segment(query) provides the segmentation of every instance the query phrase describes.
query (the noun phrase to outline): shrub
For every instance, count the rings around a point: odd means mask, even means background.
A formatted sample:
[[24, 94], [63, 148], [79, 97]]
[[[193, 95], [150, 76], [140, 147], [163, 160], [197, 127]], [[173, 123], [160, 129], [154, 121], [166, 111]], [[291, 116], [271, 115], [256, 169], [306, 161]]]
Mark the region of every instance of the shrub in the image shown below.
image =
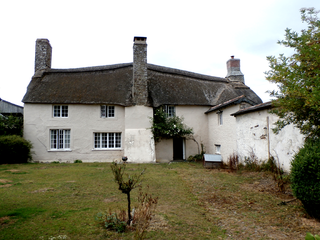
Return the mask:
[[307, 140], [304, 146], [299, 151], [296, 155], [291, 163], [291, 187], [295, 196], [303, 203], [305, 209], [310, 216], [320, 219], [320, 138], [315, 140]]
[[8, 115], [10, 116], [1, 116], [0, 114], [0, 136], [5, 135], [17, 135], [22, 136], [23, 134], [23, 118], [18, 116]]
[[234, 153], [228, 157], [228, 159], [227, 164], [230, 170], [232, 171], [236, 171], [238, 169], [239, 161], [239, 156], [235, 153]]
[[0, 164], [7, 164], [22, 163], [26, 163], [30, 160], [32, 159], [31, 152], [32, 145], [31, 142], [26, 140], [20, 136], [14, 135], [10, 135], [12, 136], [0, 136], [0, 155], [1, 157]]
[[107, 229], [115, 231], [119, 233], [125, 232], [127, 224], [125, 220], [125, 216], [126, 214], [124, 210], [120, 211], [120, 213], [119, 214], [115, 213], [111, 213], [110, 209], [108, 213], [101, 213], [101, 212], [96, 215], [95, 220], [103, 227]]
[[154, 197], [150, 194], [142, 192], [142, 188], [140, 188], [139, 191], [138, 201], [139, 205], [134, 213], [133, 220], [133, 224], [135, 228], [134, 240], [135, 239], [144, 239], [147, 230], [150, 225], [151, 221], [154, 216], [155, 209], [158, 202], [158, 197]]
[[82, 163], [82, 160], [77, 160], [79, 159], [75, 160], [74, 159], [74, 163]]

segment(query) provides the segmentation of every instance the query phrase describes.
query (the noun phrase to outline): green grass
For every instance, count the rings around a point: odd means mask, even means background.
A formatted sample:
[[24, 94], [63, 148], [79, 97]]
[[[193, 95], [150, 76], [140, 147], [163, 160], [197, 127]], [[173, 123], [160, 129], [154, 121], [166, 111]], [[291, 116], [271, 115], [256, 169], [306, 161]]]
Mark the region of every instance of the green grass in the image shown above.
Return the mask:
[[[268, 193], [262, 193], [243, 188], [242, 186], [253, 185], [262, 178], [261, 173], [253, 175], [235, 174], [204, 169], [201, 163], [173, 163], [171, 164], [128, 164], [126, 171], [128, 174], [137, 173], [146, 168], [142, 186], [149, 186], [148, 192], [159, 198], [156, 210], [155, 221], [146, 235], [146, 239], [228, 239], [231, 235], [236, 237], [230, 239], [251, 239], [250, 235], [243, 235], [241, 224], [246, 225], [246, 233], [255, 234], [256, 227], [267, 229], [268, 223], [272, 228], [272, 232], [294, 232], [288, 225], [297, 222], [297, 216], [302, 215], [301, 205], [293, 203], [282, 208], [277, 205], [281, 199]], [[69, 239], [133, 239], [134, 233], [129, 231], [121, 234], [104, 230], [94, 220], [97, 213], [110, 210], [114, 212], [121, 209], [127, 209], [126, 195], [121, 193], [113, 179], [110, 163], [82, 163], [80, 164], [34, 164], [0, 165], [0, 180], [8, 180], [0, 182], [0, 239], [48, 239], [59, 236]], [[131, 195], [133, 207], [137, 204], [138, 189], [134, 189]], [[307, 231], [316, 233], [312, 228]], [[261, 235], [260, 239], [268, 239]]]

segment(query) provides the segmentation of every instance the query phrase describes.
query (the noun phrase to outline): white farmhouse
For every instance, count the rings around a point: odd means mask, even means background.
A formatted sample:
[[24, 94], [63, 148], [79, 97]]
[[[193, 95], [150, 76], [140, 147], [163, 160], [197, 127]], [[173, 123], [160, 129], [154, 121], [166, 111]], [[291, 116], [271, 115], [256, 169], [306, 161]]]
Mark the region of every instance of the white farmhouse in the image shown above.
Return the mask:
[[[126, 63], [104, 66], [68, 69], [51, 69], [52, 47], [47, 39], [37, 39], [36, 47], [35, 72], [23, 99], [24, 105], [24, 137], [31, 141], [34, 147], [33, 161], [53, 161], [72, 162], [77, 159], [87, 162], [109, 162], [120, 159], [124, 156], [128, 156], [128, 161], [139, 163], [145, 162], [168, 161], [179, 159], [185, 159], [191, 155], [197, 154], [199, 149], [197, 143], [201, 143], [205, 146], [207, 153], [222, 155], [225, 161], [230, 153], [237, 152], [241, 146], [239, 137], [242, 133], [239, 119], [230, 115], [244, 108], [257, 105], [262, 103], [261, 99], [244, 83], [244, 77], [240, 70], [240, 60], [233, 57], [227, 62], [227, 76], [222, 78], [211, 76], [155, 65], [147, 63], [147, 37], [134, 37], [133, 54], [133, 63]], [[194, 140], [181, 138], [177, 139], [164, 139], [158, 143], [154, 142], [150, 128], [154, 109], [162, 106], [171, 114], [183, 117], [186, 125], [194, 129]]]

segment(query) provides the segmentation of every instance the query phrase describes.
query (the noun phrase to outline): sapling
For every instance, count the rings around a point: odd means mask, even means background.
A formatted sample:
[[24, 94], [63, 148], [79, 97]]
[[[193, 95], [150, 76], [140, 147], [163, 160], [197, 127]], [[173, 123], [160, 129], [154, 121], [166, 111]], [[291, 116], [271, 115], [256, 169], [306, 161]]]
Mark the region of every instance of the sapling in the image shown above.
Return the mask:
[[119, 186], [119, 190], [123, 193], [127, 195], [128, 207], [128, 219], [127, 223], [129, 226], [132, 220], [131, 211], [131, 203], [130, 194], [131, 190], [141, 185], [141, 179], [145, 169], [139, 174], [135, 174], [131, 175], [126, 174], [127, 177], [124, 177], [125, 170], [126, 166], [126, 164], [119, 164], [115, 162], [113, 162], [111, 166], [111, 169], [113, 173], [115, 180], [115, 181]]

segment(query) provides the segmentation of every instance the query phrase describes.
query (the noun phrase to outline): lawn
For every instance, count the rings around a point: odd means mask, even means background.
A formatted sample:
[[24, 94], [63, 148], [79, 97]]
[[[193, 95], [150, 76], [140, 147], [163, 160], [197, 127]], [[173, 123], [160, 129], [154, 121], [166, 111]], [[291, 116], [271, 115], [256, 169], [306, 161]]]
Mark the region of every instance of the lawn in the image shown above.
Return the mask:
[[[320, 234], [320, 223], [307, 217], [299, 201], [293, 201], [284, 205], [279, 203], [285, 200], [292, 199], [290, 192], [284, 193], [278, 193], [270, 174], [245, 172], [231, 173], [224, 170], [219, 170], [204, 169], [201, 163], [191, 163], [184, 162], [167, 164], [128, 164], [126, 171], [130, 174], [137, 173], [146, 168], [143, 183], [144, 189], [149, 186], [148, 192], [159, 198], [154, 219], [146, 235], [146, 239], [304, 239], [306, 232]], [[109, 210], [126, 209], [126, 196], [119, 191], [112, 174], [109, 163], [78, 163], [76, 164], [34, 164], [0, 165], [0, 239], [83, 239], [133, 239], [133, 232], [117, 233], [104, 230], [95, 222], [95, 214]], [[138, 189], [134, 189], [132, 193], [133, 206], [137, 204]]]

